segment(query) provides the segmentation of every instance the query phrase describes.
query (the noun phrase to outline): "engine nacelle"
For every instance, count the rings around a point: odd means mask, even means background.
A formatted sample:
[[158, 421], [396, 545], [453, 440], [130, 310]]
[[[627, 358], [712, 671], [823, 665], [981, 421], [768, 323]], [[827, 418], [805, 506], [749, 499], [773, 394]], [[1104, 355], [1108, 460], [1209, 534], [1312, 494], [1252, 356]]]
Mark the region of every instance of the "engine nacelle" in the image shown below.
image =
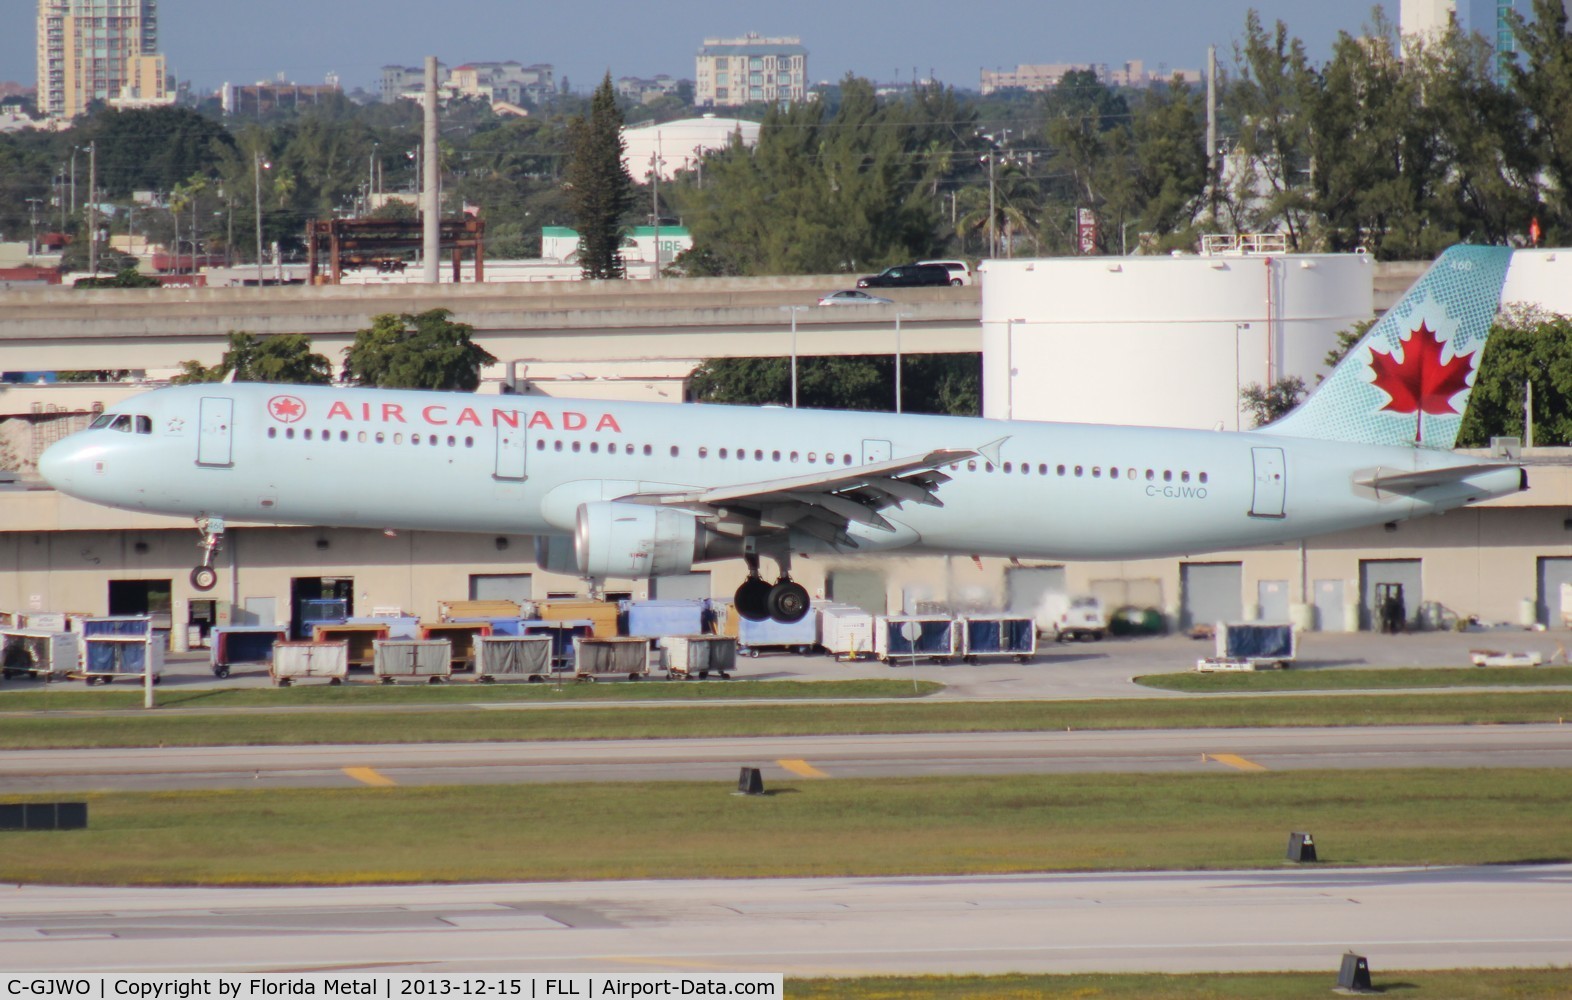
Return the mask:
[[687, 512], [654, 506], [614, 501], [584, 503], [578, 507], [574, 547], [579, 571], [591, 578], [621, 577], [639, 578], [686, 573], [698, 561], [706, 557], [703, 543], [708, 532], [701, 528], [695, 516]]
[[538, 568], [544, 571], [569, 575], [578, 575], [580, 571], [576, 558], [574, 538], [567, 535], [537, 535], [534, 539], [535, 562]]

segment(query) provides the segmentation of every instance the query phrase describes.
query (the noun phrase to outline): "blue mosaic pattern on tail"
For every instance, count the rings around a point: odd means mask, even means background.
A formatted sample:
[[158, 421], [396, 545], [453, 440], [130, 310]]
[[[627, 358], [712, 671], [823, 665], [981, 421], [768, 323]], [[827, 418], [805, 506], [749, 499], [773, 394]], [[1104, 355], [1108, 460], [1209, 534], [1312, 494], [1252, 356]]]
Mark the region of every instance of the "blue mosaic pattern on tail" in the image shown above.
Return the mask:
[[1468, 384], [1471, 388], [1499, 300], [1512, 252], [1507, 247], [1455, 246], [1445, 252], [1396, 306], [1386, 312], [1304, 403], [1280, 420], [1261, 429], [1262, 433], [1385, 445], [1415, 446], [1416, 426], [1423, 431], [1419, 446], [1444, 450], [1453, 448], [1469, 393], [1467, 389], [1451, 397], [1452, 413], [1433, 415], [1384, 411], [1391, 397], [1373, 383], [1375, 372], [1371, 357], [1373, 349], [1403, 361], [1405, 342], [1424, 323], [1442, 343], [1442, 364], [1470, 354]]

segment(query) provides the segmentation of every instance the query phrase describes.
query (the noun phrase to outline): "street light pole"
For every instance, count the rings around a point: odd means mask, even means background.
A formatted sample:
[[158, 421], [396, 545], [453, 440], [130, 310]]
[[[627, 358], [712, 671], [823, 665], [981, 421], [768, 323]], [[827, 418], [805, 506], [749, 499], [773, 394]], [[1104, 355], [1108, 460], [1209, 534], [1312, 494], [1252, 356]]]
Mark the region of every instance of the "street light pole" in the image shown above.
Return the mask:
[[894, 366], [895, 396], [895, 413], [902, 414], [902, 361], [901, 338], [901, 319], [906, 315], [897, 310], [895, 317], [895, 343]]
[[262, 205], [260, 183], [260, 175], [263, 169], [270, 169], [271, 164], [264, 160], [260, 151], [256, 151], [254, 155], [254, 175], [256, 219], [256, 257], [257, 285], [260, 289], [264, 284]]
[[88, 145], [90, 165], [89, 175], [88, 208], [89, 270], [93, 277], [97, 278], [97, 216], [96, 189], [96, 140]]
[[790, 406], [794, 409], [798, 407], [797, 324], [797, 313], [809, 307], [804, 306], [783, 306], [779, 308], [790, 312], [790, 329], [791, 333], [790, 352]]
[[659, 211], [659, 190], [660, 168], [663, 162], [659, 154], [659, 145], [651, 155], [652, 215], [652, 222], [654, 249], [654, 268], [653, 279], [657, 281], [661, 278], [660, 220]]

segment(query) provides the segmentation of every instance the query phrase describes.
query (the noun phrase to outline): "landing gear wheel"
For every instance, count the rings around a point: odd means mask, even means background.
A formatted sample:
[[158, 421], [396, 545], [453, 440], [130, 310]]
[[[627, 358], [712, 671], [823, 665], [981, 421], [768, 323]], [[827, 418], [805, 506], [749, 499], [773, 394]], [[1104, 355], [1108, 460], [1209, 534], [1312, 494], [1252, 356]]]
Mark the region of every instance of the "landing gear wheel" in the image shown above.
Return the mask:
[[734, 596], [735, 607], [741, 617], [751, 621], [765, 621], [772, 617], [770, 601], [773, 590], [770, 584], [758, 577], [749, 577], [739, 587]]
[[790, 580], [783, 580], [770, 589], [768, 599], [769, 617], [780, 623], [789, 624], [802, 620], [809, 610], [810, 602], [808, 593], [804, 587]]
[[208, 591], [213, 589], [216, 584], [217, 578], [216, 570], [209, 566], [197, 566], [190, 572], [190, 582], [193, 588], [199, 591]]

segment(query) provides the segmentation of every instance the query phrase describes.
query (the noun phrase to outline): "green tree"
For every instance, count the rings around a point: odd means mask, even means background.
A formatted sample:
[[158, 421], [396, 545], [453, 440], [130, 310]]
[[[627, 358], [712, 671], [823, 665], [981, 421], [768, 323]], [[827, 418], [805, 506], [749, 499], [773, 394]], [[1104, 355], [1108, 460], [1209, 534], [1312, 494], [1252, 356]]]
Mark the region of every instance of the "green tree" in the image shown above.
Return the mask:
[[1251, 383], [1242, 389], [1240, 395], [1245, 409], [1252, 417], [1254, 427], [1264, 426], [1293, 410], [1308, 392], [1303, 380], [1296, 376], [1287, 376], [1266, 387], [1258, 383]]
[[434, 309], [418, 314], [382, 314], [373, 317], [371, 328], [359, 330], [352, 345], [345, 349], [344, 379], [360, 386], [471, 391], [478, 387], [482, 367], [496, 362], [496, 358], [472, 341], [473, 326], [454, 322], [448, 309]]
[[588, 279], [611, 279], [623, 277], [623, 266], [619, 256], [624, 220], [632, 205], [632, 182], [623, 164], [624, 144], [620, 132], [623, 123], [609, 71], [592, 97], [588, 118], [575, 117], [570, 129], [572, 153], [567, 172], [570, 205], [580, 239], [579, 255], [583, 276]]
[[143, 288], [162, 287], [156, 278], [141, 274], [134, 265], [120, 269], [113, 277], [92, 277], [79, 279], [73, 287], [80, 288]]
[[1529, 311], [1509, 314], [1497, 320], [1482, 357], [1459, 433], [1459, 447], [1484, 447], [1492, 436], [1526, 436], [1524, 423], [1525, 387], [1532, 384], [1533, 441], [1536, 446], [1572, 444], [1572, 318]]
[[171, 380], [176, 384], [184, 384], [222, 381], [233, 373], [233, 381], [326, 385], [331, 382], [331, 363], [324, 355], [310, 351], [310, 338], [301, 334], [276, 335], [259, 337], [244, 331], [230, 331], [229, 345], [217, 366], [206, 367], [193, 360], [182, 361], [182, 373]]
[[[801, 408], [873, 411], [894, 411], [893, 356], [831, 356], [798, 358], [798, 403]], [[903, 412], [975, 416], [980, 413], [980, 356], [975, 354], [902, 355]], [[689, 395], [700, 402], [758, 405], [789, 405], [791, 398], [790, 358], [713, 358], [699, 365], [689, 380]]]
[[1537, 195], [1545, 199], [1540, 216], [1545, 242], [1552, 246], [1563, 245], [1572, 237], [1572, 35], [1568, 35], [1569, 16], [1560, 0], [1533, 0], [1531, 19], [1527, 20], [1513, 12], [1513, 33], [1524, 58], [1513, 62], [1509, 71], [1515, 93], [1519, 95], [1530, 118], [1529, 142], [1549, 181]]
[[1281, 20], [1269, 34], [1256, 12], [1252, 10], [1247, 16], [1245, 39], [1235, 50], [1241, 78], [1226, 90], [1225, 108], [1237, 127], [1238, 168], [1225, 199], [1234, 229], [1241, 232], [1284, 231], [1294, 250], [1310, 250], [1309, 230], [1311, 218], [1310, 166], [1311, 158], [1311, 115], [1321, 83], [1305, 54], [1302, 41], [1291, 36]]

